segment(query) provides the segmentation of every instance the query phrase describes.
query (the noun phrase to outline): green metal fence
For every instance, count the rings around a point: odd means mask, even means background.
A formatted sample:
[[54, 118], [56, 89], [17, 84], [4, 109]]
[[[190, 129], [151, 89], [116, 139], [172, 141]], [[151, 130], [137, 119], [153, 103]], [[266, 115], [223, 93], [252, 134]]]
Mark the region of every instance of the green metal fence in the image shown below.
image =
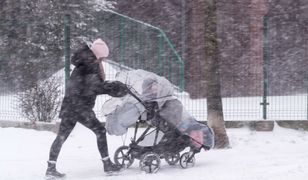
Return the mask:
[[[66, 47], [64, 48], [66, 50], [66, 62], [69, 61], [68, 55], [69, 48], [72, 53], [75, 48], [78, 48], [78, 44], [82, 44], [85, 40], [90, 42], [98, 38], [102, 38], [107, 44], [110, 50], [109, 61], [105, 66], [106, 77], [110, 80], [114, 79], [117, 71], [123, 71], [131, 69], [143, 69], [165, 77], [175, 85], [179, 91], [182, 91], [184, 87], [184, 63], [163, 30], [148, 24], [109, 10], [97, 12], [95, 21], [88, 22], [89, 29], [86, 35], [86, 38], [82, 37], [85, 35], [79, 33], [82, 27], [78, 27], [73, 25], [75, 21], [73, 18], [69, 19], [69, 15], [65, 16], [65, 24], [66, 30], [71, 29], [65, 34], [70, 34], [71, 36], [65, 36]], [[98, 116], [101, 117], [101, 107], [104, 101], [111, 97], [104, 96], [99, 100], [97, 102], [95, 108]], [[76, 47], [74, 47], [72, 43], [76, 43]], [[70, 22], [72, 23], [71, 25], [67, 24]], [[69, 38], [71, 39], [71, 43], [70, 43]]]
[[[26, 82], [36, 82], [41, 81], [53, 75], [61, 79], [61, 98], [63, 97], [65, 77], [68, 77], [71, 68], [69, 63], [70, 55], [85, 41], [91, 41], [97, 38], [101, 38], [105, 40], [110, 48], [110, 64], [106, 64], [107, 79], [113, 79], [117, 71], [128, 69], [144, 69], [166, 77], [181, 90], [180, 98], [184, 104], [185, 108], [199, 120], [206, 120], [206, 99], [190, 99], [184, 88], [184, 60], [179, 56], [164, 32], [160, 29], [145, 23], [125, 16], [112, 11], [100, 11], [95, 14], [95, 19], [87, 22], [86, 27], [77, 23], [73, 17], [64, 16], [60, 27], [49, 27], [44, 21], [22, 20], [17, 22], [12, 20], [1, 20], [0, 27], [0, 58], [1, 62], [0, 71], [0, 120], [23, 120], [18, 105], [18, 94], [32, 86]], [[235, 25], [227, 28], [221, 24], [219, 37], [225, 40], [225, 45], [222, 45], [220, 51], [229, 55], [222, 58], [221, 77], [222, 82], [223, 106], [225, 120], [258, 120], [262, 119], [279, 120], [308, 120], [308, 75], [306, 70], [307, 66], [308, 39], [297, 27], [299, 22], [294, 21], [289, 23], [281, 22], [274, 18], [282, 18], [272, 15], [264, 20], [263, 43], [263, 51], [264, 55], [260, 66], [255, 66], [254, 61], [248, 61], [250, 55], [243, 49], [251, 31], [244, 20], [242, 25]], [[108, 96], [103, 96], [97, 100], [95, 108], [99, 118], [101, 118], [101, 106]], [[232, 36], [239, 39], [231, 41], [226, 40], [223, 35]], [[295, 38], [293, 43], [284, 40], [283, 37], [289, 37]], [[232, 73], [224, 77], [225, 69], [232, 69]], [[250, 72], [254, 67], [259, 67], [256, 74]], [[232, 63], [229, 64], [223, 60], [231, 58]], [[238, 46], [237, 42], [242, 42], [244, 46]], [[34, 33], [43, 33], [39, 36], [35, 36]], [[47, 34], [43, 32], [52, 32], [52, 36]], [[284, 36], [285, 32], [289, 36]]]
[[[124, 68], [126, 67], [134, 69], [142, 69], [156, 73], [159, 75], [164, 76], [168, 79], [180, 89], [183, 89], [184, 85], [184, 64], [181, 58], [166, 35], [163, 30], [140, 21], [109, 10], [97, 12], [95, 21], [90, 22], [90, 26], [92, 29], [87, 35], [87, 40], [91, 41], [99, 37], [105, 40], [109, 46], [110, 52], [109, 59], [118, 64], [119, 68]], [[72, 39], [74, 39], [82, 35], [73, 32], [78, 31], [77, 27], [71, 29]], [[74, 19], [72, 19], [72, 23], [74, 23]]]
[[[266, 82], [265, 91], [267, 92], [263, 95], [268, 101], [267, 107], [263, 114], [265, 114], [265, 119], [289, 120], [296, 119], [308, 120], [307, 111], [307, 95], [308, 97], [307, 90], [308, 88], [305, 77], [307, 76], [308, 60], [307, 61], [308, 43], [307, 28], [305, 28], [306, 21], [304, 17], [300, 15], [300, 11], [295, 11], [290, 13], [285, 14], [270, 12], [264, 17], [264, 63], [263, 65], [265, 69], [264, 74], [264, 82]], [[298, 14], [295, 16], [291, 15], [293, 14]]]
[[[238, 21], [236, 20], [237, 14], [227, 14], [221, 13], [220, 16], [224, 23], [220, 24], [220, 30], [219, 35], [222, 40], [220, 50], [223, 53], [221, 67], [221, 77], [223, 100], [224, 115], [226, 120], [304, 120], [308, 120], [307, 111], [308, 106], [307, 95], [307, 84], [305, 84], [305, 76], [307, 76], [308, 60], [307, 62], [308, 43], [307, 28], [305, 28], [306, 19], [297, 12], [281, 14], [270, 12], [263, 19], [256, 16], [241, 17]], [[253, 43], [257, 38], [258, 42]], [[234, 22], [232, 24], [227, 22]]]

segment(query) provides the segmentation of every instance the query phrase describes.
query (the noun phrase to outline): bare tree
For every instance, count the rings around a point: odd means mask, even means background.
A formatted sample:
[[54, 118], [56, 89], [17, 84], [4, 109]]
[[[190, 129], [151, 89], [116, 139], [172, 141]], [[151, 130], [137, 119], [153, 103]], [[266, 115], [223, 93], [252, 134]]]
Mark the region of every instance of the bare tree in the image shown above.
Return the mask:
[[215, 148], [225, 148], [229, 147], [229, 140], [226, 132], [223, 115], [222, 104], [221, 90], [220, 81], [220, 74], [219, 69], [220, 63], [218, 53], [219, 53], [217, 35], [217, 31], [216, 0], [205, 0], [205, 52], [205, 70], [206, 90], [207, 102], [208, 122], [209, 126], [213, 129], [215, 136]]
[[33, 123], [39, 121], [46, 122], [50, 122], [54, 119], [57, 114], [60, 103], [59, 99], [60, 95], [60, 83], [58, 78], [54, 77], [50, 77], [49, 79], [36, 83], [32, 88], [18, 94], [19, 107], [21, 110], [22, 115]]

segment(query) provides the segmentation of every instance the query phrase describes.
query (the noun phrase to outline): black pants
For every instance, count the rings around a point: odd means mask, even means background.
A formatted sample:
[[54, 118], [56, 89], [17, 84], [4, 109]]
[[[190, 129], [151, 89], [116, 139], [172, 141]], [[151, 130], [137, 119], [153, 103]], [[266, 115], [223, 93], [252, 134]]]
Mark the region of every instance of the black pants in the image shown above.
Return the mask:
[[49, 161], [57, 161], [58, 156], [60, 152], [62, 146], [65, 141], [72, 131], [78, 121], [80, 123], [94, 132], [97, 138], [97, 143], [100, 154], [102, 158], [108, 156], [108, 149], [106, 135], [106, 130], [105, 128], [99, 121], [96, 117], [93, 111], [87, 111], [85, 112], [78, 112], [70, 113], [66, 115], [64, 115], [61, 121], [58, 134], [51, 147], [49, 157]]

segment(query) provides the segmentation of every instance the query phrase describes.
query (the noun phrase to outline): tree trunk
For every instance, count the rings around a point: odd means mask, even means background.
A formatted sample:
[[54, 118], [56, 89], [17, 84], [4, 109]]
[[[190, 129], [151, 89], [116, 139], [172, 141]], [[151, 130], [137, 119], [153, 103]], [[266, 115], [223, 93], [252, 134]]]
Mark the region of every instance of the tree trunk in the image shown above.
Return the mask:
[[215, 148], [225, 148], [229, 147], [229, 140], [226, 131], [223, 116], [222, 104], [222, 100], [220, 88], [220, 76], [219, 67], [220, 65], [218, 53], [219, 53], [217, 37], [217, 25], [216, 4], [216, 0], [205, 0], [205, 7], [206, 11], [205, 18], [205, 55], [206, 53], [205, 60], [205, 68], [206, 90], [207, 102], [208, 122], [209, 126], [213, 129], [215, 136]]

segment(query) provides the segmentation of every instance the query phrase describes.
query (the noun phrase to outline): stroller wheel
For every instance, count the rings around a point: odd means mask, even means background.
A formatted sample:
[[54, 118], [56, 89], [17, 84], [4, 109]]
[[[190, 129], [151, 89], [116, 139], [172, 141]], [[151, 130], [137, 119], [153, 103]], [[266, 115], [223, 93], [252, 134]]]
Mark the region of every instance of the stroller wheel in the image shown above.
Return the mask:
[[141, 170], [146, 172], [147, 173], [155, 173], [159, 170], [161, 161], [159, 155], [153, 152], [148, 152], [144, 154], [143, 154], [140, 159], [140, 163], [139, 165]]
[[195, 158], [193, 154], [189, 152], [187, 152], [183, 154], [182, 155], [180, 159], [180, 163], [181, 167], [185, 169], [191, 167], [193, 167], [195, 163]]
[[114, 161], [116, 164], [123, 165], [127, 168], [131, 166], [133, 164], [134, 160], [134, 159], [130, 153], [128, 153], [129, 149], [129, 147], [127, 146], [122, 146], [118, 148], [115, 152], [114, 157]]
[[180, 159], [180, 154], [178, 153], [173, 154], [175, 153], [166, 153], [165, 152], [164, 157], [166, 161], [169, 165], [175, 165]]

